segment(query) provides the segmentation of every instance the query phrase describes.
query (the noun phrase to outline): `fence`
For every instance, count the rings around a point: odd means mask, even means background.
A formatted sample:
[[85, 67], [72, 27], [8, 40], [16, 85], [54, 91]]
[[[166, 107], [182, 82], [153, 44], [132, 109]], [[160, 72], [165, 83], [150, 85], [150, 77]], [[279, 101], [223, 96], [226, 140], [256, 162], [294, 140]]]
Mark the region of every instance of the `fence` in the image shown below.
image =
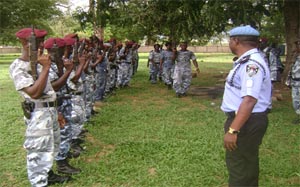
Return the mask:
[[[192, 51], [196, 53], [232, 53], [227, 45], [225, 46], [188, 46], [188, 50]], [[142, 46], [139, 48], [139, 52], [149, 52], [155, 48], [152, 46]]]
[[[196, 53], [229, 53], [231, 52], [228, 46], [189, 46], [188, 49]], [[0, 54], [15, 53], [21, 53], [21, 48], [17, 47], [0, 47]], [[153, 46], [142, 46], [139, 48], [139, 52], [146, 53], [147, 53], [154, 49]]]
[[21, 48], [17, 47], [0, 47], [0, 54], [4, 54], [15, 53], [21, 53], [22, 52]]

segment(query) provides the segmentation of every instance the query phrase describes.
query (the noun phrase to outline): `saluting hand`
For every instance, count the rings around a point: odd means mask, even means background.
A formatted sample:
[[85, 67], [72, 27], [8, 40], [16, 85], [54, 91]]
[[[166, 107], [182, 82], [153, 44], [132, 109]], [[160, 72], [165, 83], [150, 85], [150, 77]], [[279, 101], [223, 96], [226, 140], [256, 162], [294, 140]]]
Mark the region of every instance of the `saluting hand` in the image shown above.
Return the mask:
[[80, 56], [79, 59], [79, 63], [81, 64], [85, 64], [86, 60], [86, 55], [84, 54]]
[[64, 59], [64, 66], [66, 69], [66, 71], [71, 71], [73, 69], [74, 65], [72, 61], [68, 59]]
[[49, 55], [42, 54], [38, 56], [38, 63], [42, 65], [44, 67], [49, 66], [49, 68], [51, 64], [51, 60]]

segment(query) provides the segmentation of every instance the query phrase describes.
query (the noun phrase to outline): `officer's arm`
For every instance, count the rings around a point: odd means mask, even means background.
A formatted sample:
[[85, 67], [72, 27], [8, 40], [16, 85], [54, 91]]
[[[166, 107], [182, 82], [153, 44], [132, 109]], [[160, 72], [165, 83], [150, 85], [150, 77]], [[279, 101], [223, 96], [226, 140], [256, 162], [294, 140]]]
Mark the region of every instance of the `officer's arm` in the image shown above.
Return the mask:
[[195, 67], [197, 72], [199, 73], [200, 71], [199, 70], [199, 66], [197, 60], [193, 60], [193, 63]]
[[58, 91], [61, 87], [65, 85], [69, 76], [71, 72], [71, 70], [66, 71], [59, 79], [58, 79], [52, 82], [51, 83], [52, 86], [55, 91]]
[[250, 116], [255, 105], [257, 101], [257, 99], [251, 96], [244, 96], [241, 104], [238, 110], [235, 118], [232, 123], [230, 127], [238, 131], [240, 130], [242, 126], [243, 126]]
[[38, 78], [34, 83], [32, 86], [26, 87], [21, 90], [23, 91], [29, 95], [32, 99], [36, 99], [40, 98], [43, 94], [45, 88], [47, 84], [48, 77], [49, 71], [51, 64], [51, 62], [49, 56], [45, 56], [47, 57], [43, 57], [39, 58], [39, 63], [42, 64], [43, 67], [41, 72], [38, 77]]
[[[248, 119], [250, 116], [255, 105], [257, 101], [257, 99], [251, 96], [244, 96], [241, 104], [233, 121], [230, 126], [230, 128], [235, 129], [233, 130], [239, 131]], [[224, 137], [224, 146], [227, 150], [232, 151], [236, 149], [237, 147], [237, 134], [232, 134], [228, 132], [227, 132]]]

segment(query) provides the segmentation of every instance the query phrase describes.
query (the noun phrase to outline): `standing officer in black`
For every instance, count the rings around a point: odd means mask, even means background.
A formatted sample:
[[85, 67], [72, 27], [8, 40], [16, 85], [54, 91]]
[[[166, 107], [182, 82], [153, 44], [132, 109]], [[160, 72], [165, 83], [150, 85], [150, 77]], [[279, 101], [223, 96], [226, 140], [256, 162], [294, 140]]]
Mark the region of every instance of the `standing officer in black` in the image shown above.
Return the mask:
[[237, 55], [237, 59], [234, 63], [234, 66], [228, 75], [225, 85], [225, 89], [221, 108], [228, 117], [224, 125], [224, 146], [226, 150], [226, 163], [229, 174], [229, 186], [258, 186], [259, 168], [259, 146], [266, 131], [268, 124], [267, 109], [270, 104], [271, 92], [271, 83], [269, 70], [266, 62], [261, 54], [257, 49], [258, 43], [259, 32], [250, 26], [241, 26], [233, 29], [229, 32], [230, 36], [229, 46], [233, 54]]

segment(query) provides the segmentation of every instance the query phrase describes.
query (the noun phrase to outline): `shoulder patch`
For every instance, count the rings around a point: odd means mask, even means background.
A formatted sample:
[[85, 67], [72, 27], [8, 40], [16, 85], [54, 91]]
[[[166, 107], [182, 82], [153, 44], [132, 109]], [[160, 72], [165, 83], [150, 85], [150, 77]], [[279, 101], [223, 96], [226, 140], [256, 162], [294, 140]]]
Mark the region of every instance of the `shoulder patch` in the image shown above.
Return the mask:
[[246, 72], [250, 78], [251, 77], [254, 76], [256, 73], [257, 75], [258, 70], [258, 66], [255, 64], [250, 64], [246, 66]]

